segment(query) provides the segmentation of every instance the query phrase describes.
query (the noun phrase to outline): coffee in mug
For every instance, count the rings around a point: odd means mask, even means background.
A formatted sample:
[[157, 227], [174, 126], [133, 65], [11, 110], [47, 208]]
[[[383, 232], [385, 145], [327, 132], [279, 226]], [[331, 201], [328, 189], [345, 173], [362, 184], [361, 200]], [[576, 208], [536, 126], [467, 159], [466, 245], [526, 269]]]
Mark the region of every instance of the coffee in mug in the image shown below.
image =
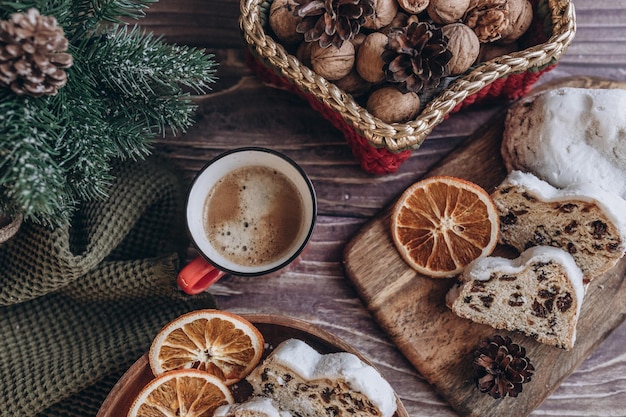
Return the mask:
[[200, 255], [179, 272], [178, 283], [185, 292], [193, 294], [203, 291], [224, 275], [257, 276], [271, 273], [288, 265], [300, 255], [310, 239], [316, 220], [316, 196], [311, 182], [300, 166], [283, 154], [264, 148], [246, 147], [224, 153], [207, 164], [194, 179], [187, 198], [186, 217], [189, 234], [193, 243]]

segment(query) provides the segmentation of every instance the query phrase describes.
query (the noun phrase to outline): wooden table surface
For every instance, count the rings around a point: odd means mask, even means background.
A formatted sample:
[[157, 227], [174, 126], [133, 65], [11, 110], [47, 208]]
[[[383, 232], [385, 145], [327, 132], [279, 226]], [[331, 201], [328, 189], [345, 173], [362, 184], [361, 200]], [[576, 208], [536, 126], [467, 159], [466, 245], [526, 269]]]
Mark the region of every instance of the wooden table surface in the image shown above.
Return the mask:
[[[195, 125], [182, 136], [161, 138], [156, 144], [155, 152], [166, 155], [191, 178], [208, 160], [225, 150], [244, 145], [258, 145], [272, 148], [287, 154], [301, 165], [313, 181], [319, 200], [319, 217], [309, 250], [297, 266], [275, 277], [251, 278], [225, 277], [209, 290], [216, 295], [221, 308], [240, 313], [275, 313], [303, 319], [337, 335], [369, 357], [398, 393], [411, 416], [453, 416], [457, 415], [400, 353], [366, 310], [344, 272], [342, 258], [343, 248], [360, 228], [472, 133], [505, 108], [500, 106], [467, 110], [454, 115], [437, 127], [419, 149], [393, 174], [374, 176], [362, 171], [342, 135], [303, 101], [291, 94], [263, 85], [244, 64], [244, 45], [238, 26], [239, 0], [162, 0], [151, 6], [141, 24], [171, 42], [203, 47], [214, 53], [219, 64], [218, 79], [211, 93], [198, 100], [199, 106]], [[565, 416], [626, 416], [626, 323], [610, 334], [593, 353], [532, 415]], [[540, 83], [567, 76], [595, 76], [626, 82], [626, 0], [574, 0], [577, 18], [577, 32], [574, 40], [556, 69], [542, 76]]]

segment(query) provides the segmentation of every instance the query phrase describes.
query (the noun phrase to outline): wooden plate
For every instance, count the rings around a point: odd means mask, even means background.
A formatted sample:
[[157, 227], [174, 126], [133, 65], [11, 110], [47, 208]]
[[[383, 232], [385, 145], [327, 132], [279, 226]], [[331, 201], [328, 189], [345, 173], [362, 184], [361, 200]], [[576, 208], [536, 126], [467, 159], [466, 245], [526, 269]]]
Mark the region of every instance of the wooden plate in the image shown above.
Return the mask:
[[[265, 356], [275, 347], [284, 340], [291, 338], [296, 338], [304, 341], [321, 353], [328, 353], [344, 351], [354, 354], [366, 363], [373, 365], [355, 349], [332, 334], [303, 321], [283, 316], [260, 314], [248, 314], [243, 316], [257, 327], [263, 335], [268, 348], [266, 349]], [[147, 352], [130, 367], [113, 388], [103, 403], [96, 417], [121, 417], [126, 416], [135, 398], [143, 387], [149, 383], [154, 377], [149, 366]], [[251, 389], [247, 382], [243, 381], [231, 387], [234, 397], [238, 402], [242, 401], [250, 395]], [[400, 400], [396, 394], [397, 410], [393, 417], [410, 417]]]

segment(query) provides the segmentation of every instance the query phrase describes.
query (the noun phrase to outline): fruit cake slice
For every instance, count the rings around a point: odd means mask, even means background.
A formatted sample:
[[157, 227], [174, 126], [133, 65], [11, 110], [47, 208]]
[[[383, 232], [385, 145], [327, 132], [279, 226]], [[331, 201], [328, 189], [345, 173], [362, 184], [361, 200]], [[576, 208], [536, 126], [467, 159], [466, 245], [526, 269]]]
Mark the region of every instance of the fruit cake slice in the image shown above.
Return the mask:
[[583, 272], [586, 281], [590, 281], [595, 277], [615, 266], [626, 250], [626, 200], [615, 194], [587, 185], [579, 185], [561, 189], [556, 188], [532, 174], [513, 170], [492, 194], [500, 219], [500, 243], [511, 245], [521, 251], [533, 246], [544, 245], [559, 247], [570, 253]]
[[535, 246], [525, 251], [516, 259], [493, 257], [480, 258], [468, 265], [446, 296], [446, 304], [458, 316], [499, 329], [522, 332], [540, 342], [569, 350], [574, 346], [576, 335], [576, 327], [584, 295], [583, 276], [571, 255], [561, 249], [548, 246]]
[[305, 417], [363, 417], [367, 416], [390, 417], [395, 413], [397, 406], [393, 390], [387, 381], [371, 366], [363, 362], [355, 355], [345, 352], [321, 354], [306, 343], [298, 339], [288, 339], [280, 344], [268, 356], [246, 379], [252, 385], [255, 395], [266, 396], [273, 399], [281, 409], [290, 411], [294, 416]]
[[292, 414], [286, 411], [279, 410], [275, 404], [270, 398], [255, 396], [241, 403], [229, 404], [221, 406], [215, 410], [213, 417], [292, 417]]

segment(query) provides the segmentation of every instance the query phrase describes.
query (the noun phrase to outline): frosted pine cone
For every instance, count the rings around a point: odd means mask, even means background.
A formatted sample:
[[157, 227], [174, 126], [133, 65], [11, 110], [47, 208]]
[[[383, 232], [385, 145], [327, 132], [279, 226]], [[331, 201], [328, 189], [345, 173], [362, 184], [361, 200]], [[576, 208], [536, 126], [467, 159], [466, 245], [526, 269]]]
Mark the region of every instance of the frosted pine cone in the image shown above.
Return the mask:
[[325, 48], [331, 45], [340, 48], [344, 41], [353, 39], [359, 32], [367, 17], [371, 16], [374, 12], [372, 0], [294, 0], [298, 4], [294, 10], [294, 14], [301, 20], [298, 24], [296, 29], [299, 33], [303, 33], [306, 42], [318, 41], [321, 47]]
[[481, 341], [475, 352], [473, 364], [473, 377], [480, 391], [488, 394], [496, 399], [503, 398], [507, 396], [516, 397], [522, 390], [522, 384], [530, 381], [535, 369], [526, 356], [525, 349], [512, 341], [508, 336], [495, 335], [493, 338]]
[[67, 76], [64, 70], [72, 65], [73, 61], [72, 56], [66, 52], [68, 48], [68, 41], [64, 34], [63, 29], [58, 26], [55, 18], [50, 16], [41, 16], [37, 9], [29, 9], [26, 14], [14, 13], [8, 21], [0, 21], [0, 86], [8, 87], [17, 94], [27, 94], [37, 97], [43, 95], [53, 95], [66, 84]]

